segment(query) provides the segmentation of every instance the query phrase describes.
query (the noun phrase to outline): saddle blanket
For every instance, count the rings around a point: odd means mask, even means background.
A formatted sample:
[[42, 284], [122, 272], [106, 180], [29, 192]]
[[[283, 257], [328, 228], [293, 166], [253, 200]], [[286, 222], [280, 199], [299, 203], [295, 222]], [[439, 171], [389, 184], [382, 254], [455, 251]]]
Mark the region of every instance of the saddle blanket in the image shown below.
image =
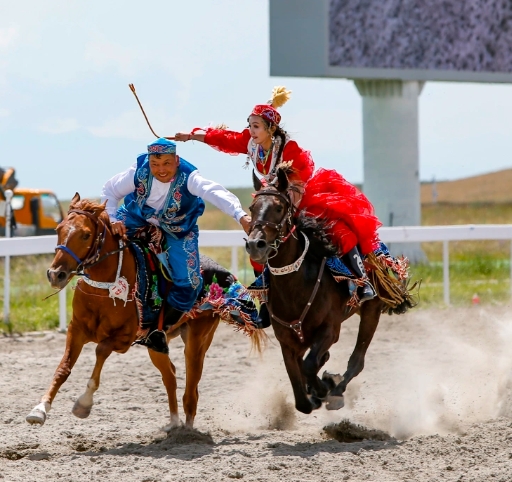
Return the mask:
[[[188, 315], [193, 318], [204, 311], [210, 310], [219, 315], [222, 320], [232, 325], [237, 329], [249, 335], [256, 329], [255, 324], [258, 314], [257, 308], [253, 298], [247, 289], [238, 281], [234, 275], [207, 256], [200, 255], [201, 274], [204, 280], [203, 287], [194, 306]], [[136, 235], [131, 239], [130, 248], [135, 257], [137, 268], [137, 275], [135, 291], [135, 298], [139, 319], [139, 326], [156, 325], [171, 282], [169, 275], [156, 256], [165, 250], [165, 239], [158, 229], [152, 226], [137, 231]]]

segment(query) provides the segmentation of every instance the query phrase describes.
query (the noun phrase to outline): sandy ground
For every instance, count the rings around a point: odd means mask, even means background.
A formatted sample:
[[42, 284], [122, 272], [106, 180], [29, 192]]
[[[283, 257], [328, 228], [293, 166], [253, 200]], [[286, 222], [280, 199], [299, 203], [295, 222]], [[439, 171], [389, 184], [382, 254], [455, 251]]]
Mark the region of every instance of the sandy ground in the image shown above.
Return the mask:
[[[383, 316], [367, 356], [365, 371], [348, 386], [346, 407], [334, 413], [321, 409], [306, 417], [293, 409], [291, 391], [276, 341], [272, 341], [261, 359], [250, 353], [248, 339], [224, 325], [219, 328], [207, 357], [200, 389], [200, 405], [194, 432], [179, 429], [168, 436], [160, 429], [168, 420], [166, 396], [158, 374], [142, 347], [133, 347], [127, 355], [113, 355], [107, 362], [91, 416], [86, 420], [77, 419], [70, 413], [74, 400], [83, 392], [94, 361], [94, 345], [87, 345], [70, 377], [58, 395], [44, 427], [29, 427], [24, 420], [47, 386], [63, 351], [64, 335], [56, 333], [34, 334], [15, 339], [0, 339], [0, 481], [220, 481], [236, 479], [251, 481], [512, 481], [512, 351], [512, 313], [506, 308], [477, 308], [467, 309], [412, 312], [405, 316]], [[368, 440], [342, 444], [328, 436], [322, 428], [345, 418], [369, 428], [382, 430], [394, 437], [387, 441]], [[333, 372], [343, 371], [355, 339], [358, 317], [343, 324], [340, 342], [332, 349], [327, 368]], [[182, 341], [171, 341], [171, 357], [177, 366], [180, 398], [184, 389]]]

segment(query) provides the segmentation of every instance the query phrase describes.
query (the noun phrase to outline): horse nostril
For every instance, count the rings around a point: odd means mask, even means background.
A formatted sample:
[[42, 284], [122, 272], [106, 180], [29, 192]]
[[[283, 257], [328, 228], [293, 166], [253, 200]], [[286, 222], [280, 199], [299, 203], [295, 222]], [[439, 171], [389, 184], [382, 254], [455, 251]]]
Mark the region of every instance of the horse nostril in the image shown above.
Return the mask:
[[57, 276], [57, 279], [60, 281], [64, 281], [66, 278], [66, 273], [65, 273], [61, 271]]
[[267, 244], [265, 240], [261, 240], [261, 239], [257, 241], [256, 245], [257, 249], [262, 249], [266, 248]]

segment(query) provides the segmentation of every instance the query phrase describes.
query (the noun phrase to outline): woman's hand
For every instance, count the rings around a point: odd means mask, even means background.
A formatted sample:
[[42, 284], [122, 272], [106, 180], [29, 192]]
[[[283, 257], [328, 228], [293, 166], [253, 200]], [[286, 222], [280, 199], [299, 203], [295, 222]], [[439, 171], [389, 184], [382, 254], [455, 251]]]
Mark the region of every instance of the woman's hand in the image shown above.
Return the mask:
[[127, 230], [126, 227], [122, 221], [114, 221], [116, 222], [111, 222], [111, 228], [114, 235], [118, 235], [122, 237], [122, 238], [126, 238], [126, 234]]
[[174, 135], [176, 141], [187, 142], [185, 141], [193, 140], [193, 135], [189, 133], [179, 133], [181, 132], [177, 133]]
[[250, 233], [250, 229], [251, 217], [247, 215], [245, 215], [241, 217], [239, 221], [243, 228], [246, 234], [248, 234]]
[[204, 142], [205, 136], [205, 134], [191, 133], [185, 133], [179, 132], [174, 135], [174, 140], [181, 142], [186, 142], [190, 140], [195, 141]]

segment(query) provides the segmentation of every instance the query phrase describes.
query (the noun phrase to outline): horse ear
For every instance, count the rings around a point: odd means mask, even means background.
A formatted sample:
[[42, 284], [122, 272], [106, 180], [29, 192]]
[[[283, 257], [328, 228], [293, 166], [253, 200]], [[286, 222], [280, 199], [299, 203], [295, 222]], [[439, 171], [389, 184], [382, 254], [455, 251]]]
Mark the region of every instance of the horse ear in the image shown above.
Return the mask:
[[74, 206], [76, 204], [80, 201], [80, 196], [78, 192], [76, 192], [70, 203], [70, 207]]
[[282, 169], [278, 169], [276, 174], [278, 182], [277, 189], [281, 192], [286, 192], [288, 188], [289, 184], [289, 181], [286, 172]]
[[101, 215], [105, 210], [107, 202], [107, 200], [105, 200], [105, 201], [94, 208], [93, 212], [96, 217], [100, 217]]
[[253, 170], [252, 174], [253, 184], [254, 187], [256, 191], [260, 191], [262, 188], [262, 183]]

